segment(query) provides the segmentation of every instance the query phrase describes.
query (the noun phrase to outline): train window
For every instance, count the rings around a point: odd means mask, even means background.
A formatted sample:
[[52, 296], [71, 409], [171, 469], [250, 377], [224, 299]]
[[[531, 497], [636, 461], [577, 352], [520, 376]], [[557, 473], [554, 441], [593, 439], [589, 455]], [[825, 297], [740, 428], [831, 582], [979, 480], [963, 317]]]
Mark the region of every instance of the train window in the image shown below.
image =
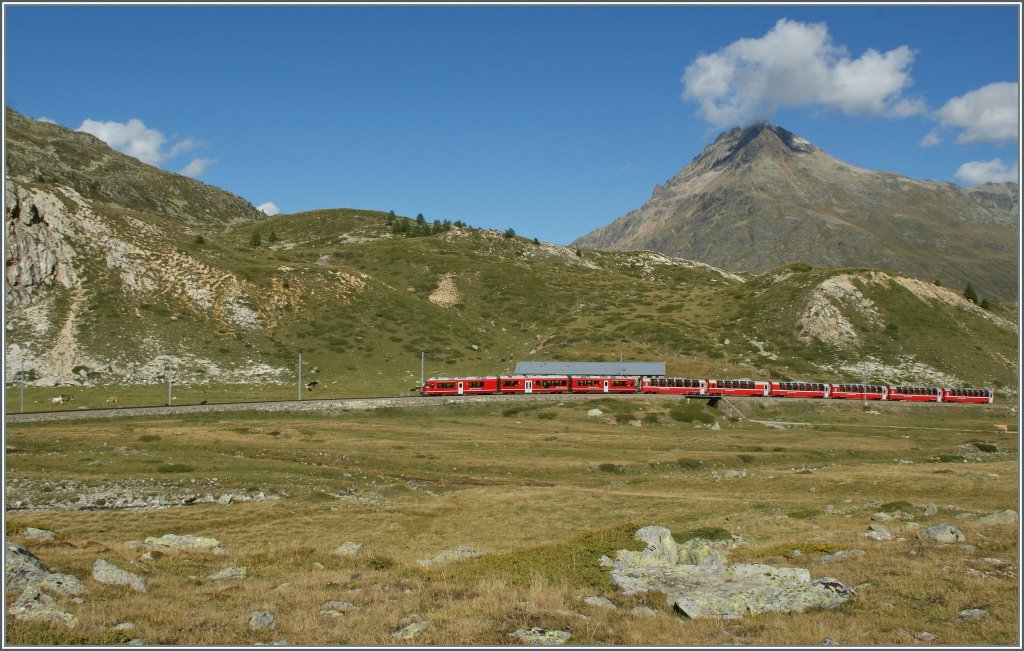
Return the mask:
[[468, 383], [468, 387], [471, 388], [483, 388], [484, 384], [482, 381], [473, 381]]
[[514, 387], [519, 386], [519, 381], [517, 380], [503, 380], [502, 382], [502, 386], [505, 387]]
[[624, 387], [628, 385], [628, 382], [625, 380], [616, 380], [612, 381], [611, 386], [618, 387]]
[[438, 382], [437, 384], [437, 388], [455, 388], [455, 383], [453, 382]]

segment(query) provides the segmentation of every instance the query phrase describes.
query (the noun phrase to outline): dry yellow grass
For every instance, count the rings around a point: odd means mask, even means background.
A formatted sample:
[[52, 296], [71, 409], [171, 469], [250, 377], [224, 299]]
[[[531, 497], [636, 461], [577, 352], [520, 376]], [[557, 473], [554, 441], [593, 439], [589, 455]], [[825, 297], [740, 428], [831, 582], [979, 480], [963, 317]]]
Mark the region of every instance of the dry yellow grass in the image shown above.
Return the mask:
[[[845, 645], [915, 645], [914, 632], [929, 631], [941, 645], [1015, 645], [1018, 641], [1018, 534], [1016, 525], [981, 525], [960, 512], [982, 514], [1019, 506], [1017, 432], [996, 432], [991, 423], [1015, 420], [1006, 407], [872, 405], [868, 415], [861, 405], [794, 402], [764, 408], [738, 405], [747, 418], [821, 424], [778, 430], [717, 411], [718, 431], [671, 419], [672, 400], [630, 400], [574, 404], [534, 403], [527, 408], [444, 406], [422, 410], [314, 415], [239, 414], [8, 427], [7, 477], [20, 486], [8, 498], [24, 496], [28, 479], [41, 499], [45, 486], [72, 479], [97, 487], [151, 479], [154, 492], [195, 484], [218, 494], [262, 490], [280, 500], [140, 510], [7, 512], [8, 538], [25, 544], [54, 571], [75, 574], [90, 587], [84, 604], [61, 603], [81, 621], [76, 630], [7, 620], [8, 644], [102, 644], [121, 640], [110, 628], [129, 620], [148, 644], [207, 645], [266, 643], [281, 640], [300, 645], [392, 645], [401, 626], [420, 619], [430, 624], [410, 643], [436, 645], [519, 645], [511, 632], [533, 626], [571, 630], [571, 645], [818, 645], [826, 635]], [[657, 594], [626, 598], [616, 592], [596, 559], [633, 543], [631, 532], [646, 523], [668, 526], [677, 536], [701, 527], [719, 527], [743, 538], [728, 559], [807, 567], [814, 577], [829, 575], [858, 588], [858, 598], [837, 610], [720, 621], [680, 619]], [[907, 501], [921, 526], [947, 521], [962, 530], [975, 550], [920, 542], [908, 531], [897, 541], [874, 541], [861, 536], [881, 504]], [[170, 552], [142, 569], [130, 564], [143, 553], [124, 543], [169, 533], [215, 536], [230, 553]], [[141, 574], [150, 586], [146, 595], [93, 582], [90, 568], [98, 557]], [[462, 543], [487, 553], [486, 557], [429, 568], [416, 563]], [[247, 626], [249, 612], [273, 611], [278, 629], [253, 633]], [[322, 603], [343, 599], [359, 607], [341, 620], [320, 615]], [[862, 548], [866, 554], [828, 565], [819, 562], [824, 550]], [[964, 461], [942, 462], [938, 455], [964, 455], [969, 440], [996, 446], [997, 452], [968, 454]], [[229, 565], [247, 567], [246, 579], [207, 581], [204, 577]], [[330, 552], [348, 539], [364, 543], [364, 556], [344, 559]], [[56, 532], [54, 542], [28, 541], [20, 534], [30, 525]], [[581, 598], [602, 595], [621, 606], [613, 611], [585, 605]], [[965, 608], [984, 608], [991, 616], [973, 623], [956, 617]], [[615, 414], [660, 420], [634, 428]], [[629, 609], [642, 603], [657, 610], [654, 618], [631, 613]], [[188, 465], [189, 472], [153, 472], [170, 464]], [[596, 404], [608, 414], [599, 420], [584, 416]], [[939, 514], [925, 517], [920, 508], [933, 501]], [[746, 471], [746, 478], [726, 479], [727, 470]], [[996, 557], [1009, 564], [995, 568], [985, 558]]]

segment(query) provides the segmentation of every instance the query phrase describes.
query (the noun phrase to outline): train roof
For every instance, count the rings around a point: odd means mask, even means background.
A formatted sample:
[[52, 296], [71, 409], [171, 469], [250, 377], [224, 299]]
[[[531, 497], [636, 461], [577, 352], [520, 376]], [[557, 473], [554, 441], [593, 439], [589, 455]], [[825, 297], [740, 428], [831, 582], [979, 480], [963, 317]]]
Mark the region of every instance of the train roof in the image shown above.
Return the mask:
[[585, 376], [665, 376], [665, 362], [637, 362], [633, 361], [613, 362], [596, 362], [529, 361], [517, 363], [515, 371], [516, 375], [562, 375]]

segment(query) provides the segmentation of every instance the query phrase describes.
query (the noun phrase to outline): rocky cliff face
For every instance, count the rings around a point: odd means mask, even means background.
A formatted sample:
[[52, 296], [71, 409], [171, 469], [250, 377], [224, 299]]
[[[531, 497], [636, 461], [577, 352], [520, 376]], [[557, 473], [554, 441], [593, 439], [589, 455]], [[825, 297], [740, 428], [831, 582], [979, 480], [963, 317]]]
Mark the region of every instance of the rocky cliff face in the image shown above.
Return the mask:
[[[166, 365], [167, 342], [159, 322], [122, 330], [123, 318], [148, 322], [172, 319], [176, 306], [207, 315], [231, 328], [252, 329], [265, 325], [267, 317], [252, 305], [261, 292], [234, 273], [216, 269], [180, 249], [183, 238], [257, 220], [261, 216], [246, 200], [187, 178], [169, 174], [118, 153], [91, 136], [25, 118], [8, 109], [8, 175], [5, 179], [4, 233], [7, 381], [15, 380], [23, 367], [32, 384], [45, 385], [86, 382], [101, 377], [156, 377]], [[232, 373], [197, 354], [192, 366], [228, 378]], [[146, 315], [139, 310], [157, 303], [169, 305]], [[252, 373], [252, 367], [237, 369], [241, 377]]]
[[1016, 298], [1018, 273], [1019, 192], [1015, 183], [966, 188], [866, 170], [841, 162], [805, 140], [777, 126], [765, 123], [746, 129], [727, 130], [665, 185], [657, 185], [650, 200], [635, 210], [573, 242], [573, 246], [612, 250], [647, 249], [704, 262], [730, 271], [760, 273], [789, 261], [836, 267], [874, 267], [960, 287], [971, 281], [986, 296], [999, 299]]

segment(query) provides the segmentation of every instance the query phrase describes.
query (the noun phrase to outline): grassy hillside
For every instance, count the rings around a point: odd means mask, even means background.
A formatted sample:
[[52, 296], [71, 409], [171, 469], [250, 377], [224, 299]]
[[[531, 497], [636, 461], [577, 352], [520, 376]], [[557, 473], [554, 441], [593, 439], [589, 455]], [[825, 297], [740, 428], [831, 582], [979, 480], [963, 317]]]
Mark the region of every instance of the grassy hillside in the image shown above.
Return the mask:
[[[922, 299], [890, 276], [866, 270], [823, 270], [795, 264], [758, 277], [742, 277], [655, 254], [581, 251], [464, 227], [418, 238], [391, 234], [396, 217], [372, 211], [328, 210], [267, 218], [256, 225], [242, 225], [182, 242], [167, 258], [177, 281], [141, 300], [125, 293], [117, 269], [94, 268], [77, 324], [78, 345], [96, 358], [122, 360], [123, 368], [139, 368], [131, 383], [165, 384], [166, 354], [172, 355], [177, 385], [203, 386], [222, 399], [252, 397], [251, 385], [267, 385], [255, 395], [286, 398], [294, 396], [297, 355], [302, 352], [305, 378], [320, 382], [312, 396], [403, 394], [418, 383], [422, 350], [427, 375], [511, 372], [518, 360], [561, 359], [570, 360], [665, 359], [670, 375], [860, 380], [864, 360], [870, 361], [869, 380], [881, 382], [946, 383], [1008, 387], [1015, 383], [1016, 326], [945, 291], [939, 303]], [[859, 333], [856, 340], [825, 341], [809, 336], [800, 319], [814, 300], [826, 300]], [[231, 299], [251, 314], [255, 325], [240, 323], [220, 306], [205, 309], [181, 287], [215, 295], [221, 278], [243, 289]], [[78, 390], [92, 399], [127, 381], [100, 368], [89, 368], [96, 391]], [[850, 276], [861, 294], [819, 297], [821, 284]], [[226, 377], [225, 369], [252, 370], [250, 378]]]

